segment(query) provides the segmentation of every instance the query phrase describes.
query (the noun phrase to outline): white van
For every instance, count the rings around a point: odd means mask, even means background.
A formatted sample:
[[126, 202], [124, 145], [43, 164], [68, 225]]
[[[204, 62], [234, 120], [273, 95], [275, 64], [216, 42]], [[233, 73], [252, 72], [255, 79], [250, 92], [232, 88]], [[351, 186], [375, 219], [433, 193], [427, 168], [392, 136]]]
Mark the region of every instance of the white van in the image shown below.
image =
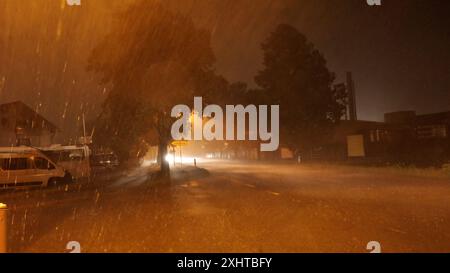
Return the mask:
[[53, 146], [38, 148], [38, 149], [53, 162], [65, 169], [68, 173], [69, 172], [73, 179], [80, 179], [87, 178], [91, 175], [90, 160], [90, 150], [88, 146], [74, 146], [52, 145]]
[[28, 151], [8, 151], [0, 148], [0, 188], [37, 187], [44, 187], [56, 184], [59, 182], [66, 181], [68, 178], [64, 169], [58, 166], [50, 160], [44, 155], [38, 152]]

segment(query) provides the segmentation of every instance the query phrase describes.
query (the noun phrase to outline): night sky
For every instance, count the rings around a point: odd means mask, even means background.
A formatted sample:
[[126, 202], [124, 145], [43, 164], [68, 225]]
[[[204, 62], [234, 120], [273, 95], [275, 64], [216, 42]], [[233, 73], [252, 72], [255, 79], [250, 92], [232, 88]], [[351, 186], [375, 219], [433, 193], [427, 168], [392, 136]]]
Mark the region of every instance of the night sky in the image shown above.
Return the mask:
[[336, 73], [339, 80], [343, 80], [347, 71], [352, 71], [356, 82], [359, 119], [382, 120], [384, 112], [402, 110], [416, 110], [421, 113], [450, 110], [450, 1], [437, 1], [429, 0], [417, 1], [399, 0], [383, 1], [381, 7], [370, 7], [362, 0], [322, 0], [294, 1], [238, 1], [242, 2], [261, 3], [256, 7], [250, 4], [242, 5], [235, 1], [228, 1], [233, 8], [221, 16], [215, 37], [215, 46], [220, 53], [218, 63], [220, 71], [230, 79], [250, 82], [256, 70], [260, 69], [261, 57], [259, 43], [276, 24], [285, 22], [295, 26], [308, 37], [325, 56], [329, 63], [330, 69]]
[[[279, 22], [292, 24], [307, 36], [325, 56], [328, 61], [330, 69], [336, 73], [339, 81], [343, 81], [346, 71], [353, 71], [357, 90], [358, 115], [361, 120], [382, 120], [384, 113], [399, 110], [415, 110], [421, 113], [426, 113], [450, 110], [450, 0], [382, 0], [382, 7], [369, 7], [364, 0], [170, 0], [162, 2], [170, 8], [190, 15], [199, 26], [211, 29], [213, 46], [217, 59], [217, 71], [222, 74], [230, 81], [244, 81], [254, 86], [253, 77], [261, 67], [262, 55], [260, 44]], [[99, 39], [108, 33], [114, 15], [135, 0], [82, 0], [82, 7], [62, 7], [61, 1], [43, 0], [1, 0], [0, 5], [0, 103], [21, 99], [47, 116], [64, 130], [74, 129], [73, 120], [78, 121], [81, 111], [93, 115], [105, 96], [104, 89], [93, 76], [86, 71], [86, 62], [91, 50]]]

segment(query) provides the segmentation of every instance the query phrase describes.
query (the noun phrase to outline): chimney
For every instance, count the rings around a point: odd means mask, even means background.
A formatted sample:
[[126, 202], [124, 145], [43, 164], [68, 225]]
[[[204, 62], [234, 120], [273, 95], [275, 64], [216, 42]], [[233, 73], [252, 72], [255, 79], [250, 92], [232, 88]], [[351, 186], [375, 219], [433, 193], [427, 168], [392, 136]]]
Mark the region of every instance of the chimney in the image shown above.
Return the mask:
[[355, 86], [352, 78], [352, 74], [351, 72], [347, 72], [346, 79], [347, 83], [348, 101], [348, 108], [350, 120], [354, 121], [357, 120], [356, 98], [355, 91]]

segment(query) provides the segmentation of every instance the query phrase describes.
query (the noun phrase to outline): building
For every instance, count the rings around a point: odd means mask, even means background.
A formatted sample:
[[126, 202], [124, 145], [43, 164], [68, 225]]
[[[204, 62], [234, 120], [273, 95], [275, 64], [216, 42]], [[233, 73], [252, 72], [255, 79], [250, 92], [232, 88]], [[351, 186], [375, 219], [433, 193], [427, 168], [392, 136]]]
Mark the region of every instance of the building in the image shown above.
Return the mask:
[[450, 160], [450, 111], [438, 113], [421, 115], [417, 115], [415, 119], [413, 119], [411, 127], [414, 131], [410, 134], [414, 134], [414, 146], [411, 150], [416, 153], [414, 154], [420, 162], [425, 161], [435, 162], [439, 163], [443, 161], [448, 163]]
[[15, 146], [22, 145], [42, 147], [51, 145], [58, 130], [56, 126], [29, 107], [21, 101], [14, 102], [0, 105], [0, 146]]
[[311, 153], [313, 159], [330, 160], [350, 160], [354, 161], [387, 163], [391, 162], [436, 165], [450, 161], [450, 111], [438, 113], [419, 115], [414, 111], [400, 111], [384, 114], [384, 122], [362, 121], [357, 119], [356, 110], [356, 95], [355, 86], [351, 72], [347, 72], [346, 83], [339, 84], [334, 87], [342, 92], [347, 92], [348, 100], [345, 120], [341, 121], [333, 130], [328, 139], [321, 147], [316, 147]]
[[346, 160], [366, 162], [395, 163], [408, 163], [422, 165], [437, 165], [450, 160], [450, 111], [446, 112], [422, 115], [418, 115], [413, 111], [401, 111], [385, 114], [385, 122], [379, 122], [355, 120], [343, 120], [336, 126], [328, 142], [324, 144], [321, 151], [320, 158], [330, 160]]
[[388, 154], [388, 144], [390, 140], [390, 133], [392, 130], [392, 126], [383, 122], [366, 121], [356, 120], [342, 120], [335, 128], [324, 148], [324, 152], [326, 159], [333, 160], [340, 160], [364, 158], [377, 159], [384, 157]]

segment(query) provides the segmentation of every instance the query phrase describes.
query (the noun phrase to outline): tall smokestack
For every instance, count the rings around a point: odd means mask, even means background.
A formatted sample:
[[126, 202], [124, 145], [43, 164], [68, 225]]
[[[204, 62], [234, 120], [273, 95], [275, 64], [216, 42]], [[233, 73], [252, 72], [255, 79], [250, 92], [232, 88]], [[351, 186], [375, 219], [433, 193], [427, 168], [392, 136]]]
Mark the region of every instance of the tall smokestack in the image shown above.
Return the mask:
[[350, 120], [357, 120], [356, 98], [355, 91], [355, 86], [352, 78], [352, 74], [351, 72], [347, 72], [346, 79], [347, 77], [347, 86], [348, 96], [349, 102], [348, 100], [349, 114]]

